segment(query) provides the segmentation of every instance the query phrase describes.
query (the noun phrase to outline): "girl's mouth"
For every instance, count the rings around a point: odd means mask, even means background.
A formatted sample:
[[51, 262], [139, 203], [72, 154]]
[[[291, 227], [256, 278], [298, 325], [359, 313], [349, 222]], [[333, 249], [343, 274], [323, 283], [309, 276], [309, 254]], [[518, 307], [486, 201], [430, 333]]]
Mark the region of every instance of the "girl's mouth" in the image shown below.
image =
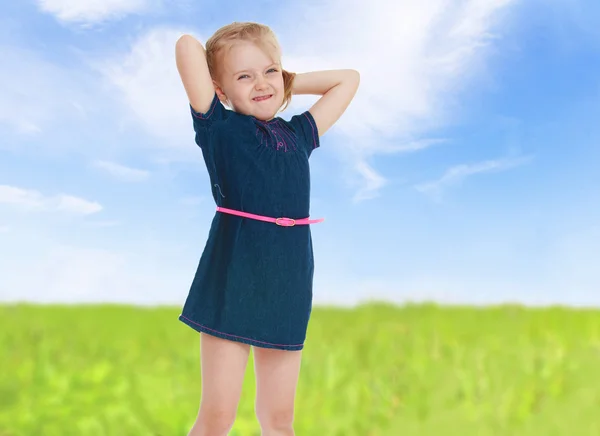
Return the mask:
[[267, 100], [271, 98], [273, 96], [271, 95], [263, 95], [265, 96], [261, 96], [253, 98], [254, 101], [259, 102]]

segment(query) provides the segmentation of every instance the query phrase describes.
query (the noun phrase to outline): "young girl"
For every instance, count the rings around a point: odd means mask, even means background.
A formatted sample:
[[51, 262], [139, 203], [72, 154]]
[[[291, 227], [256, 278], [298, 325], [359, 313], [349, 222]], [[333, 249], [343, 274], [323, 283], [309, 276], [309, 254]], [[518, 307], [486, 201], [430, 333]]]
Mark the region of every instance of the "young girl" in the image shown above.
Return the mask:
[[[176, 43], [177, 67], [189, 101], [197, 145], [201, 148], [210, 179], [213, 197], [217, 207], [195, 277], [179, 319], [200, 333], [202, 388], [199, 414], [189, 436], [225, 436], [233, 426], [250, 348], [254, 351], [257, 392], [255, 410], [264, 436], [293, 435], [294, 403], [302, 350], [312, 306], [313, 254], [310, 226], [323, 220], [309, 219], [310, 187], [309, 156], [320, 144], [319, 139], [342, 115], [353, 98], [359, 85], [359, 74], [354, 70], [339, 70], [294, 74], [282, 69], [280, 46], [268, 26], [254, 23], [233, 23], [218, 30], [206, 43], [206, 49], [190, 35], [184, 35]], [[323, 95], [310, 109], [285, 121], [275, 115], [290, 103], [291, 94]]]

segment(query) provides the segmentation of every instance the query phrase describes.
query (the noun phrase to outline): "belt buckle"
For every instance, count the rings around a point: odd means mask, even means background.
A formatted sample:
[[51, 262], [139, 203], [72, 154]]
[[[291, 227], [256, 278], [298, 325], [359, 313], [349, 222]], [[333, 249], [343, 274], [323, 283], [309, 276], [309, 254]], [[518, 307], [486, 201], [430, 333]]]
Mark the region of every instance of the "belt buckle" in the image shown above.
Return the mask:
[[[276, 224], [280, 226], [284, 226], [289, 227], [295, 226], [296, 222], [295, 219], [287, 218], [277, 218], [275, 221]], [[280, 220], [286, 220], [286, 224], [281, 223]]]

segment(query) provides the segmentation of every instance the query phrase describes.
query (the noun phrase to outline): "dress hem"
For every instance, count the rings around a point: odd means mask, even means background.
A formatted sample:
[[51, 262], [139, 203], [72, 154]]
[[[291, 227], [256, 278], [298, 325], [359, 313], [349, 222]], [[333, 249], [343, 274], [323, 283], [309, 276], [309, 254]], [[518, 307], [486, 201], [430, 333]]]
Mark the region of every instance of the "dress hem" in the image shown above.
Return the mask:
[[182, 322], [198, 332], [208, 334], [219, 338], [242, 343], [256, 347], [263, 348], [276, 349], [288, 351], [299, 351], [303, 349], [304, 344], [289, 345], [268, 343], [268, 342], [261, 341], [254, 339], [226, 333], [215, 330], [202, 325], [192, 320], [181, 314], [178, 319]]

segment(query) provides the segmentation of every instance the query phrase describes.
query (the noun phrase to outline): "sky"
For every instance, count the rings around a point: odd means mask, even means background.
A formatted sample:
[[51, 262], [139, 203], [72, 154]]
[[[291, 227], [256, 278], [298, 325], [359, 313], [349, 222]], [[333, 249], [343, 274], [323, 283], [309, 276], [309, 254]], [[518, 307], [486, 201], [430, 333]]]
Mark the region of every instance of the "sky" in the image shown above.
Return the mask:
[[[361, 86], [354, 100], [339, 122], [321, 138], [321, 146], [311, 157], [312, 217], [324, 217], [326, 222], [312, 226], [315, 255], [314, 305], [352, 305], [375, 300], [396, 303], [432, 301], [444, 304], [600, 305], [600, 177], [596, 171], [600, 160], [600, 3], [590, 0], [369, 0], [336, 0], [285, 2], [269, 0], [216, 2], [183, 0], [26, 0], [0, 3], [0, 301], [47, 303], [111, 302], [147, 305], [183, 305], [215, 213], [208, 177], [194, 134], [188, 104], [174, 64], [174, 43], [182, 33], [191, 33], [203, 42], [221, 26], [234, 21], [259, 21], [272, 27], [282, 46], [284, 68], [298, 72], [352, 67], [361, 73]], [[281, 117], [286, 118], [309, 108], [317, 96], [297, 96]]]

